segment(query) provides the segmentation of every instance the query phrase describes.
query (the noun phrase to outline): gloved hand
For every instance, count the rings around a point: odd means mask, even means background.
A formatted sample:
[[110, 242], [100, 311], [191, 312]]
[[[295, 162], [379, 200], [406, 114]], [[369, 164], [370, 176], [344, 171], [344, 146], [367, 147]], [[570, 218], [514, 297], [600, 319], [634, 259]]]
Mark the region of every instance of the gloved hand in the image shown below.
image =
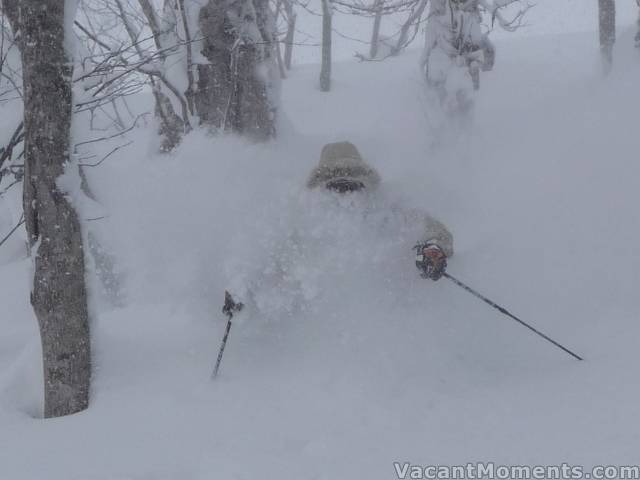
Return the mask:
[[445, 271], [447, 266], [446, 255], [441, 248], [434, 244], [429, 244], [425, 245], [417, 245], [416, 267], [420, 270], [422, 278], [429, 278], [435, 281], [441, 278]]
[[244, 308], [244, 304], [239, 302], [235, 302], [232, 296], [229, 292], [225, 290], [225, 300], [222, 312], [226, 315], [231, 319], [235, 313], [240, 312]]

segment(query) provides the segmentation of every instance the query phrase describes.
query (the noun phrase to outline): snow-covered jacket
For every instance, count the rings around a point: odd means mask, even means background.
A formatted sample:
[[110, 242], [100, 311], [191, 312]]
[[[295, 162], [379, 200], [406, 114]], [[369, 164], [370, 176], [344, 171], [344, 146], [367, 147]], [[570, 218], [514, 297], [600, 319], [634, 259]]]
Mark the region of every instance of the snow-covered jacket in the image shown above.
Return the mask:
[[[312, 170], [306, 185], [311, 189], [324, 187], [330, 181], [340, 178], [353, 180], [362, 183], [367, 191], [372, 192], [379, 187], [381, 179], [376, 169], [366, 163], [357, 149], [353, 144], [347, 141], [326, 144], [322, 150], [319, 164]], [[438, 245], [448, 257], [453, 254], [453, 236], [443, 223], [437, 220], [427, 213], [416, 209], [408, 209], [402, 212], [408, 222], [423, 223], [424, 236], [416, 239], [416, 244], [425, 244], [430, 243]]]

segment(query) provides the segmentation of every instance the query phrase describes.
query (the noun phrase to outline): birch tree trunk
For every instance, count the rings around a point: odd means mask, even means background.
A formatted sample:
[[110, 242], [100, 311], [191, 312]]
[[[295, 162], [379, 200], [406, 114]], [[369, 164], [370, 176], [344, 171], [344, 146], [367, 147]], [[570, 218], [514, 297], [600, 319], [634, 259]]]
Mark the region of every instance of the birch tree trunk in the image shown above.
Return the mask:
[[600, 47], [604, 73], [607, 74], [611, 71], [613, 62], [613, 47], [616, 39], [615, 16], [615, 0], [599, 0], [599, 35]]
[[39, 324], [42, 345], [44, 374], [44, 414], [46, 418], [67, 415], [86, 409], [88, 405], [91, 369], [89, 320], [85, 279], [85, 266], [81, 230], [77, 213], [57, 182], [64, 171], [69, 159], [72, 104], [71, 82], [73, 67], [65, 49], [65, 2], [61, 0], [20, 0], [20, 12], [25, 113], [25, 148], [24, 211], [31, 252], [35, 265], [31, 301]]
[[330, 91], [331, 85], [332, 37], [332, 11], [331, 0], [322, 0], [323, 13], [322, 18], [322, 53], [320, 79], [320, 90], [324, 92]]

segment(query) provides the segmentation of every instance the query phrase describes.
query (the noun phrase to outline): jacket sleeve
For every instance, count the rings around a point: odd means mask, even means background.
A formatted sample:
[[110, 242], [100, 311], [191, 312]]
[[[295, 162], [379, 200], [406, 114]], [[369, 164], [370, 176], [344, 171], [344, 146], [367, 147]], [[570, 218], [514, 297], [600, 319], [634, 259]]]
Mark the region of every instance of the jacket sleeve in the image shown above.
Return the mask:
[[407, 209], [402, 207], [398, 207], [394, 209], [396, 213], [401, 212], [405, 222], [414, 227], [420, 232], [419, 236], [416, 240], [416, 245], [434, 244], [441, 248], [447, 257], [451, 257], [454, 253], [453, 242], [453, 236], [444, 224], [429, 214], [422, 210], [413, 208]]
[[453, 244], [453, 237], [451, 233], [444, 224], [427, 214], [423, 214], [424, 230], [423, 238], [420, 239], [419, 244], [435, 244], [443, 250], [447, 257], [451, 257], [454, 253]]

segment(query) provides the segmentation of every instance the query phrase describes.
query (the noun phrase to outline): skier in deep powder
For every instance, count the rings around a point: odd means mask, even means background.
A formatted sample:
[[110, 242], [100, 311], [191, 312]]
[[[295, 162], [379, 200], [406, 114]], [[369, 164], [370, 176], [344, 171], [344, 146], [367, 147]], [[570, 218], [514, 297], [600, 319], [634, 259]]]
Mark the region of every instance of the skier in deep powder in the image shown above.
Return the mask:
[[[366, 163], [353, 143], [344, 141], [325, 145], [322, 150], [320, 162], [312, 172], [306, 185], [311, 189], [322, 188], [344, 195], [363, 191], [373, 193], [378, 187], [381, 180], [377, 171]], [[453, 254], [453, 237], [446, 227], [427, 213], [411, 212], [409, 214], [413, 221], [423, 222], [423, 237], [419, 238], [416, 246], [417, 254], [416, 264], [424, 277], [437, 281], [445, 271], [447, 264], [447, 258]]]
[[229, 290], [234, 300], [243, 302], [263, 315], [291, 313], [311, 302], [342, 274], [344, 265], [350, 265], [352, 269], [375, 262], [389, 261], [397, 264], [398, 256], [414, 247], [416, 251], [415, 263], [422, 277], [437, 280], [441, 278], [453, 253], [453, 236], [444, 225], [422, 210], [407, 208], [398, 201], [389, 199], [384, 189], [380, 188], [381, 178], [377, 171], [365, 161], [356, 147], [348, 141], [325, 144], [318, 163], [308, 177], [306, 191], [301, 193], [296, 201], [289, 201], [286, 208], [279, 211], [279, 219], [268, 222], [268, 229], [261, 228], [262, 249], [256, 246], [227, 265], [231, 275]]
[[[248, 261], [249, 268], [236, 277], [225, 297], [224, 313], [228, 316], [227, 328], [212, 377], [216, 378], [234, 315], [244, 310], [245, 302], [268, 323], [274, 318], [290, 318], [297, 322], [307, 312], [314, 313], [314, 305], [320, 303], [329, 306], [329, 319], [363, 318], [353, 314], [352, 306], [366, 305], [369, 310], [372, 305], [382, 306], [385, 302], [385, 291], [397, 292], [400, 288], [411, 288], [411, 282], [404, 273], [405, 253], [412, 241], [417, 254], [415, 263], [422, 277], [436, 281], [444, 276], [460, 287], [578, 360], [582, 361], [581, 357], [462, 282], [446, 273], [447, 260], [453, 253], [453, 236], [443, 224], [423, 211], [407, 208], [395, 201], [390, 201], [379, 187], [381, 179], [377, 171], [366, 163], [355, 146], [347, 141], [324, 145], [320, 161], [308, 177], [307, 189], [297, 202], [292, 202], [291, 215], [278, 219], [275, 230], [277, 234], [263, 244], [269, 251], [258, 255], [262, 262]], [[335, 322], [329, 322], [331, 328], [335, 328]], [[391, 309], [397, 308], [392, 299]], [[392, 292], [394, 299], [400, 297]]]

